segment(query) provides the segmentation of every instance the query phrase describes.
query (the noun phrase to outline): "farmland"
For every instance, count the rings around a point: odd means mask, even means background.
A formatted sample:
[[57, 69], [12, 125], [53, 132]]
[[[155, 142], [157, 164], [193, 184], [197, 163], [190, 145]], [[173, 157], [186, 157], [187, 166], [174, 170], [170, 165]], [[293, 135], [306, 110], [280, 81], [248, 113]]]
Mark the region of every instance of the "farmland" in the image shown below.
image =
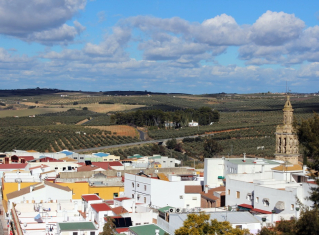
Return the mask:
[[[135, 128], [126, 125], [118, 126], [109, 117], [117, 111], [126, 112], [139, 110], [150, 110], [159, 109], [166, 112], [173, 112], [188, 108], [197, 109], [203, 106], [218, 110], [220, 115], [219, 121], [210, 125], [195, 127], [187, 127], [167, 129], [154, 127], [150, 128], [144, 127], [147, 131], [150, 138], [155, 139], [173, 138], [203, 134], [214, 134], [212, 138], [216, 139], [223, 147], [222, 155], [239, 155], [245, 152], [248, 154], [273, 157], [275, 142], [274, 134], [276, 126], [282, 122], [282, 110], [286, 97], [281, 94], [248, 94], [244, 95], [232, 94], [220, 94], [196, 96], [192, 95], [174, 95], [168, 94], [156, 95], [112, 96], [99, 92], [90, 94], [78, 92], [25, 96], [7, 96], [0, 100], [6, 106], [0, 106], [0, 151], [9, 151], [13, 149], [32, 149], [40, 151], [58, 151], [64, 149], [77, 149], [112, 145], [120, 143], [127, 143], [138, 142], [138, 136]], [[306, 95], [292, 95], [291, 100], [294, 110], [294, 116], [297, 121], [311, 117], [314, 112], [319, 112], [319, 97]], [[182, 143], [187, 155], [195, 158], [202, 154], [202, 143]], [[128, 151], [115, 150], [123, 157], [139, 151], [149, 154], [159, 151], [152, 146], [144, 149], [135, 149]], [[182, 158], [182, 153], [175, 153], [176, 157]], [[264, 146], [263, 150], [257, 150], [257, 146]], [[162, 150], [164, 154], [171, 154]], [[27, 117], [34, 114], [36, 117]]]

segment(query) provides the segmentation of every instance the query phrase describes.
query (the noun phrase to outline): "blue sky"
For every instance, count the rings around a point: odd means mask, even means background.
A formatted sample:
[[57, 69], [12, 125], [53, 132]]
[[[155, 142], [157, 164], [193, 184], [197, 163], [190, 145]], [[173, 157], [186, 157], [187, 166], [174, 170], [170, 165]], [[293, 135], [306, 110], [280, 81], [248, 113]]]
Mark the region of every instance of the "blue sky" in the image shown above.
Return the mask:
[[31, 88], [38, 87], [93, 91], [124, 90], [143, 90], [165, 92], [181, 92], [195, 94], [227, 92], [245, 93], [260, 92], [285, 92], [287, 82], [290, 90], [294, 92], [319, 92], [319, 1], [214, 1], [176, 0], [172, 1], [76, 0], [6, 0], [0, 2], [0, 89]]

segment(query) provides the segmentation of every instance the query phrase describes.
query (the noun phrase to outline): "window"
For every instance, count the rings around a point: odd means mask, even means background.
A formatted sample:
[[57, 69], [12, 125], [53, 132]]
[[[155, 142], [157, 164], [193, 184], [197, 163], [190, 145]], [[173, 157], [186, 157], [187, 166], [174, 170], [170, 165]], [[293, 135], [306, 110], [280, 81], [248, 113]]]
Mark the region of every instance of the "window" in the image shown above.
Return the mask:
[[144, 185], [144, 189], [146, 192], [147, 187], [148, 186]]
[[137, 187], [139, 187], [139, 184], [137, 184]]
[[242, 229], [242, 225], [236, 225], [236, 228], [241, 229]]
[[78, 232], [73, 232], [73, 235], [78, 235]]
[[107, 159], [104, 159], [104, 161], [107, 161]]
[[256, 203], [259, 203], [259, 197], [256, 197], [256, 201], [255, 199]]
[[236, 198], [240, 198], [240, 191], [237, 191], [236, 194]]
[[98, 196], [99, 196], [99, 193], [94, 193]]
[[263, 204], [265, 207], [269, 207], [269, 200], [267, 199], [263, 199]]
[[146, 203], [146, 197], [144, 197], [144, 203]]
[[109, 161], [113, 161], [113, 159], [109, 159]]
[[55, 167], [56, 171], [58, 168], [59, 167]]
[[230, 195], [230, 189], [228, 189], [228, 195]]
[[118, 193], [113, 193], [113, 197], [118, 197]]
[[297, 182], [300, 183], [301, 181], [301, 176], [298, 176]]
[[62, 171], [65, 171], [66, 169], [66, 167], [63, 167]]
[[183, 199], [183, 195], [180, 195], [180, 199]]
[[149, 222], [144, 222], [144, 224], [149, 224]]
[[134, 199], [134, 194], [132, 194], [132, 198]]
[[291, 204], [291, 210], [294, 210], [294, 204]]
[[95, 235], [95, 232], [90, 232], [90, 235]]
[[141, 225], [141, 223], [137, 223], [134, 225]]
[[80, 159], [84, 159], [84, 157], [80, 157]]
[[192, 197], [192, 200], [197, 200], [197, 197]]
[[134, 187], [134, 183], [132, 183], [132, 187]]

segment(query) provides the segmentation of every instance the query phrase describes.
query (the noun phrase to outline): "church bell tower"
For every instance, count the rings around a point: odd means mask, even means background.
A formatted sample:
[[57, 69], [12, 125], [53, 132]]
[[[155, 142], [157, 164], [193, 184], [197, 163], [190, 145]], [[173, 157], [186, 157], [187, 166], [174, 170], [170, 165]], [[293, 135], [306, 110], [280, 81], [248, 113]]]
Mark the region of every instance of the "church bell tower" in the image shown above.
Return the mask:
[[293, 111], [289, 96], [288, 94], [287, 99], [283, 111], [283, 124], [277, 126], [275, 136], [276, 134], [276, 147], [275, 156], [276, 160], [278, 160], [287, 161], [292, 164], [298, 164], [299, 148], [299, 143], [297, 135], [295, 130], [292, 125], [293, 121]]

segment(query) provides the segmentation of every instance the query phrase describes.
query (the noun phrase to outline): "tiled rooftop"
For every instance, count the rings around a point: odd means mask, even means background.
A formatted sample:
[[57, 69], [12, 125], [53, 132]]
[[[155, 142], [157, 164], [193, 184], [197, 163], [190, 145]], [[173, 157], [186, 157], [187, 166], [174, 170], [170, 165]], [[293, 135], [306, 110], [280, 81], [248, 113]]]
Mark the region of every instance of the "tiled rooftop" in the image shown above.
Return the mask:
[[97, 203], [95, 204], [91, 204], [92, 208], [97, 212], [104, 211], [109, 211], [113, 209], [108, 205], [105, 203]]
[[95, 200], [101, 200], [101, 198], [94, 194], [89, 194], [91, 195], [82, 195], [82, 198], [87, 202]]

